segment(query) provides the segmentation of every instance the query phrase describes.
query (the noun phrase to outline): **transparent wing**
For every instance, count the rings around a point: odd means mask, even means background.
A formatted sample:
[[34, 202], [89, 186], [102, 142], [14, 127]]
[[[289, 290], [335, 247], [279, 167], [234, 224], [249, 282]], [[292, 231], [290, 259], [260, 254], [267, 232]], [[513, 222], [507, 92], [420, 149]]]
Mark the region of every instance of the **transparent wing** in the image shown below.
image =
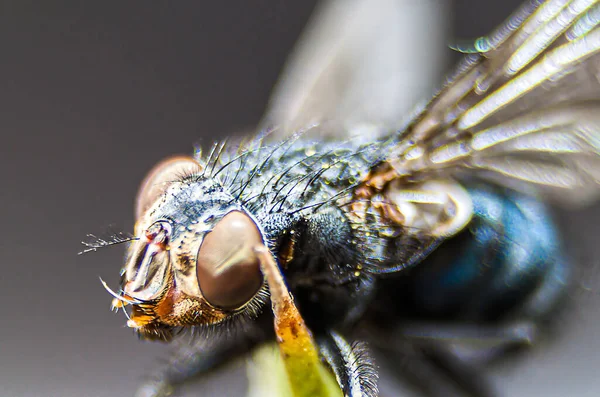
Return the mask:
[[417, 102], [429, 97], [443, 68], [446, 3], [434, 0], [328, 0], [320, 2], [287, 62], [279, 82], [273, 92], [268, 109], [261, 123], [261, 128], [278, 127], [273, 137], [280, 138], [319, 122], [318, 137], [343, 137], [368, 130], [371, 139], [378, 133], [397, 129]]
[[464, 175], [486, 179], [558, 202], [581, 204], [596, 198], [600, 190], [600, 7], [598, 0], [550, 0], [529, 2], [516, 12], [506, 24], [487, 37], [476, 41], [473, 54], [468, 55], [447, 84], [392, 145], [386, 159], [369, 177], [366, 185], [379, 191], [391, 181], [400, 190], [421, 181]]

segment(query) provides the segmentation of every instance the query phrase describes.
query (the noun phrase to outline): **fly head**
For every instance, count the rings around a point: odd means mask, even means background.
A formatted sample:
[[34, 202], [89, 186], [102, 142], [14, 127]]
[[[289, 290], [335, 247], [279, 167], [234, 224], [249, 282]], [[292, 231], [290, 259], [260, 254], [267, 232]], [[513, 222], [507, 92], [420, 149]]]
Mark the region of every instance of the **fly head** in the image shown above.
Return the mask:
[[223, 323], [244, 314], [254, 315], [265, 301], [266, 293], [259, 262], [253, 249], [264, 243], [263, 232], [251, 214], [216, 180], [203, 174], [202, 167], [193, 159], [179, 157], [163, 161], [151, 171], [140, 188], [136, 204], [135, 240], [129, 246], [121, 281], [121, 293], [115, 296], [114, 307], [131, 306], [128, 324], [144, 338], [168, 340], [176, 329], [184, 327], [204, 327]]

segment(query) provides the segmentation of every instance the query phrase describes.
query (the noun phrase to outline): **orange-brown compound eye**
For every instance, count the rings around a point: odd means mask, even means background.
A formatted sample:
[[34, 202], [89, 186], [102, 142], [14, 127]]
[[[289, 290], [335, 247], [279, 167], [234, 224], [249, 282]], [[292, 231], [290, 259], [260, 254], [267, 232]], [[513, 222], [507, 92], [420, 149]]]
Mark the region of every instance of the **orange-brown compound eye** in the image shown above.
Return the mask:
[[137, 196], [135, 214], [137, 221], [151, 205], [152, 206], [159, 197], [166, 192], [170, 184], [180, 179], [182, 175], [189, 175], [201, 172], [202, 168], [195, 160], [190, 157], [175, 156], [164, 160], [156, 165], [149, 173], [144, 180], [138, 192]]
[[261, 234], [250, 217], [240, 211], [232, 211], [220, 220], [211, 232], [206, 235], [198, 253], [197, 266], [197, 274], [199, 286], [205, 299], [213, 306], [224, 309], [235, 309], [249, 301], [260, 288], [262, 284], [262, 275], [259, 262], [253, 250], [257, 246], [262, 244]]

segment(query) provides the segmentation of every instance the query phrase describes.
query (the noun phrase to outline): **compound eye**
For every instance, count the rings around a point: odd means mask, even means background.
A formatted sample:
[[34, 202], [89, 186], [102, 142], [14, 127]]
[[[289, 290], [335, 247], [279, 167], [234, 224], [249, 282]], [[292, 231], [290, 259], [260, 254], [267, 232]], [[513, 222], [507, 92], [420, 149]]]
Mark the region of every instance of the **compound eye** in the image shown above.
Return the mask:
[[261, 235], [255, 224], [250, 217], [240, 211], [232, 211], [220, 220], [210, 233], [206, 235], [198, 253], [197, 266], [197, 276], [200, 289], [204, 297], [211, 305], [223, 309], [235, 309], [248, 302], [262, 286], [262, 275], [259, 262], [253, 250], [256, 246], [263, 244]]
[[148, 174], [142, 183], [137, 195], [135, 214], [137, 221], [143, 215], [168, 188], [174, 181], [180, 180], [183, 175], [189, 175], [201, 172], [202, 168], [195, 160], [190, 157], [185, 157], [178, 156], [168, 158], [158, 163]]

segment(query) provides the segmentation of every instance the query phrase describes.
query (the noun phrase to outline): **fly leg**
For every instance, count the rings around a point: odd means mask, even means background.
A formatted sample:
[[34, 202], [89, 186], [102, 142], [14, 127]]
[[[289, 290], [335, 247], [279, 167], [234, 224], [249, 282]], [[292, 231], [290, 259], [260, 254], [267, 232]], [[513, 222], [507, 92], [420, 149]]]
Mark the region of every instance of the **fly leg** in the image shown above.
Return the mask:
[[252, 332], [247, 332], [244, 338], [235, 337], [231, 335], [224, 335], [217, 339], [199, 337], [192, 341], [182, 341], [169, 358], [156, 369], [153, 373], [136, 391], [135, 397], [165, 397], [171, 395], [178, 387], [191, 380], [196, 379], [226, 363], [247, 353], [269, 337], [262, 331], [256, 330]]
[[[494, 389], [481, 369], [489, 362], [509, 350], [531, 345], [537, 336], [537, 327], [532, 323], [528, 322], [494, 325], [431, 323], [420, 322], [403, 325], [383, 334], [369, 332], [369, 338], [386, 363], [397, 371], [400, 377], [428, 396], [441, 396], [454, 395], [484, 397], [497, 395]], [[389, 337], [384, 335], [395, 335]]]
[[374, 397], [378, 396], [378, 388], [377, 384], [378, 376], [369, 352], [365, 344], [361, 342], [349, 344], [342, 336], [335, 332], [331, 332], [326, 335], [322, 336], [317, 339], [321, 356], [325, 362], [333, 372], [341, 389], [346, 397]]
[[396, 343], [392, 346], [378, 348], [378, 359], [384, 362], [388, 367], [393, 368], [400, 378], [424, 395], [431, 397], [456, 396], [488, 397], [496, 395], [492, 386], [481, 371], [468, 363], [437, 345], [421, 344], [405, 340]]
[[401, 326], [395, 332], [411, 342], [425, 346], [451, 346], [448, 350], [461, 359], [467, 361], [479, 364], [484, 364], [500, 356], [507, 351], [531, 346], [538, 337], [538, 328], [535, 323], [528, 321], [488, 325], [476, 324], [454, 324], [431, 322], [432, 323], [416, 322]]

